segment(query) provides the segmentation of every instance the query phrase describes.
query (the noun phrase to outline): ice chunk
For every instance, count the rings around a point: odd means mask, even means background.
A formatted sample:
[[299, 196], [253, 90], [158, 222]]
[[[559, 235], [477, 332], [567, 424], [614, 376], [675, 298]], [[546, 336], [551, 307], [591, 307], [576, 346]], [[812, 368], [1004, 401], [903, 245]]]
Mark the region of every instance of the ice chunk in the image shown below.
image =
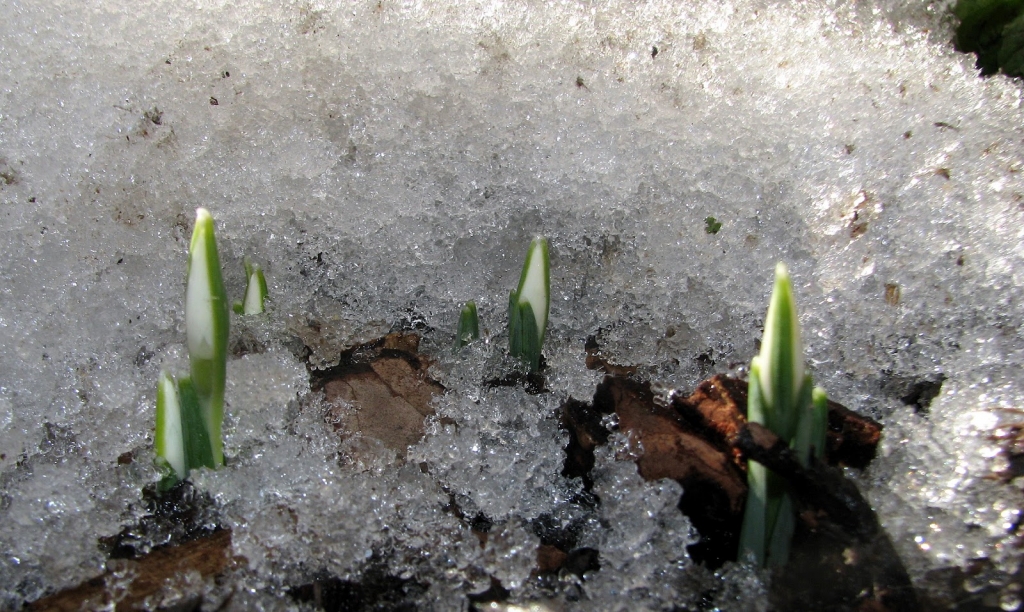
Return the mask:
[[[225, 470], [197, 474], [250, 563], [229, 578], [240, 606], [293, 605], [284, 589], [326, 575], [356, 583], [368, 574], [398, 577], [422, 607], [453, 608], [498, 579], [531, 594], [527, 562], [534, 518], [568, 512], [582, 484], [562, 477], [557, 407], [570, 397], [586, 400], [599, 376], [582, 366], [587, 339], [665, 392], [748, 362], [757, 349], [775, 261], [787, 261], [800, 307], [809, 371], [838, 401], [886, 422], [882, 455], [860, 481], [920, 587], [941, 590], [933, 576], [983, 556], [993, 600], [1014, 604], [1012, 538], [1019, 536], [1020, 482], [1004, 481], [1023, 392], [1013, 376], [1024, 362], [1021, 85], [1002, 77], [978, 79], [972, 59], [953, 52], [944, 4], [897, 0], [789, 5], [752, 0], [729, 3], [488, 4], [144, 3], [111, 0], [102, 4], [68, 1], [60, 11], [23, 4], [7, 7], [0, 29], [0, 550], [0, 597], [7, 608], [86, 577], [105, 561], [96, 541], [137, 520], [142, 487], [155, 478], [144, 455], [152, 443], [154, 385], [160, 368], [184, 372], [183, 282], [192, 210], [202, 205], [216, 214], [227, 292], [242, 299], [244, 255], [264, 263], [271, 298], [267, 313], [236, 327], [229, 367]], [[330, 425], [304, 379], [306, 368], [330, 368], [343, 350], [394, 329], [415, 329], [448, 391], [410, 463]], [[626, 532], [589, 532], [610, 561], [586, 586], [592, 610], [628, 591], [639, 608], [696, 592], [674, 577], [696, 572], [653, 540], [658, 528], [688, 538], [670, 511], [673, 484], [643, 484], [604, 460], [602, 513], [619, 520], [633, 499], [653, 513], [632, 541], [651, 550], [650, 564], [628, 557]], [[528, 393], [503, 349], [507, 293], [519, 276], [523, 246], [535, 234], [551, 238], [551, 308], [541, 394]], [[765, 592], [756, 575], [738, 566], [722, 572], [717, 593], [742, 609]], [[479, 308], [482, 340], [454, 356], [451, 347], [459, 305], [472, 298]], [[479, 512], [505, 540], [485, 552], [470, 525]], [[671, 578], [655, 585], [643, 572], [654, 569]], [[716, 234], [705, 231], [709, 215], [723, 224]]]
[[665, 479], [649, 483], [640, 478], [633, 460], [617, 461], [614, 455], [615, 447], [626, 442], [623, 438], [597, 450], [594, 471], [594, 492], [601, 501], [599, 510], [581, 539], [581, 545], [599, 550], [601, 569], [587, 575], [584, 590], [588, 599], [596, 605], [615, 607], [632, 601], [646, 609], [658, 609], [686, 599], [686, 575], [692, 564], [685, 548], [696, 541], [696, 536], [688, 520], [676, 508], [683, 489], [674, 481]]
[[410, 452], [410, 460], [425, 463], [442, 484], [465, 501], [464, 511], [472, 515], [479, 511], [491, 520], [503, 521], [514, 515], [530, 521], [549, 509], [564, 503], [580, 490], [582, 483], [560, 476], [564, 456], [565, 434], [559, 429], [556, 417], [557, 399], [548, 394], [530, 395], [518, 387], [483, 388], [476, 397], [460, 397], [453, 394], [445, 395], [438, 404], [436, 415], [430, 419], [427, 438]]

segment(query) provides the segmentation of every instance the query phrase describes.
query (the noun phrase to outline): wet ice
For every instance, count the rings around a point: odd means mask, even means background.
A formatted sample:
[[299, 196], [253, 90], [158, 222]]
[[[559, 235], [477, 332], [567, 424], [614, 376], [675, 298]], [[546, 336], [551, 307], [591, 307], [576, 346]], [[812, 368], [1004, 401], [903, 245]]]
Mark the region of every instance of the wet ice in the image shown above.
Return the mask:
[[[519, 598], [540, 598], [528, 578], [538, 516], [590, 520], [569, 502], [583, 485], [560, 476], [563, 439], [554, 412], [569, 397], [586, 400], [598, 378], [582, 366], [584, 344], [591, 335], [617, 363], [633, 364], [660, 389], [689, 388], [709, 373], [740, 370], [755, 352], [775, 260], [788, 261], [800, 304], [811, 371], [838, 401], [886, 422], [880, 458], [858, 479], [917, 583], [935, 589], [934, 573], [984, 557], [993, 598], [1012, 597], [1021, 485], [989, 478], [1010, 460], [992, 433], [1015, 424], [1021, 360], [1020, 85], [1002, 78], [977, 80], [971, 61], [949, 49], [950, 25], [938, 3], [806, 3], [799, 9], [746, 0], [715, 8], [675, 4], [406, 6], [387, 2], [353, 6], [108, 2], [98, 6], [10, 6], [0, 27], [0, 344], [0, 591], [5, 608], [73, 584], [103, 569], [98, 540], [139, 519], [141, 489], [157, 477], [149, 466], [155, 381], [160, 368], [183, 368], [183, 258], [195, 206], [215, 213], [228, 292], [240, 298], [245, 255], [264, 263], [272, 302], [263, 318], [235, 325], [228, 391], [227, 468], [195, 477], [212, 496], [250, 566], [238, 577], [240, 600], [284, 602], [281, 589], [321, 572], [356, 577], [373, 562], [426, 584], [423, 600], [444, 607], [497, 578]], [[340, 350], [404, 326], [418, 329], [447, 393], [405, 468], [373, 441], [337, 437], [308, 388], [302, 346], [314, 367], [329, 366]], [[629, 545], [651, 553], [631, 561], [618, 532], [586, 535], [621, 573], [588, 576], [581, 594], [610, 603], [616, 590], [654, 606], [684, 593], [689, 565], [663, 546], [690, 537], [670, 508], [673, 484], [639, 482], [606, 456], [601, 483], [610, 502], [597, 511], [618, 522], [634, 498], [654, 508]], [[537, 233], [550, 236], [553, 271], [545, 394], [484, 384], [517, 371], [501, 350], [507, 291], [516, 285], [524, 246]], [[458, 356], [449, 353], [458, 309], [468, 298], [478, 302], [484, 342]], [[487, 517], [494, 537], [484, 546], [452, 509], [452, 500], [466, 512]], [[906, 404], [907, 388], [941, 377], [941, 392], [926, 406]], [[684, 576], [646, 592], [642, 573], [656, 566]], [[737, 569], [726, 582], [759, 593], [758, 579]], [[708, 215], [723, 222], [718, 234], [704, 231]]]

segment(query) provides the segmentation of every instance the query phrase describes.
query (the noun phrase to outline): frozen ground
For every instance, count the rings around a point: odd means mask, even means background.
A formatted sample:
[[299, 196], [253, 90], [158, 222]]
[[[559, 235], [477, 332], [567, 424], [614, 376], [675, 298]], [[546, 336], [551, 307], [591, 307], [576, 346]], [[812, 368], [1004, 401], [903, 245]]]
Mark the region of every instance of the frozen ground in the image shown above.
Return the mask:
[[[419, 602], [450, 610], [497, 578], [522, 603], [549, 596], [530, 583], [539, 520], [578, 527], [583, 541], [604, 551], [603, 569], [579, 584], [563, 584], [551, 605], [585, 609], [655, 609], [694, 598], [693, 584], [712, 581], [685, 557], [688, 522], [671, 508], [678, 485], [641, 482], [630, 465], [601, 453], [594, 482], [604, 501], [597, 517], [566, 502], [582, 485], [558, 476], [563, 442], [553, 412], [568, 396], [589, 399], [598, 377], [583, 367], [583, 341], [592, 334], [619, 363], [633, 363], [661, 389], [690, 388], [703, 377], [747, 362], [755, 351], [775, 260], [786, 260], [795, 278], [812, 373], [836, 399], [888, 426], [879, 457], [858, 479], [919, 586], [941, 591], [944, 572], [979, 567], [971, 585], [1007, 610], [1019, 609], [1021, 483], [991, 476], [1010, 467], [993, 434], [1007, 433], [1024, 406], [1022, 113], [1020, 84], [1001, 78], [978, 80], [971, 59], [954, 53], [941, 4], [912, 2], [556, 2], [401, 3], [235, 2], [6, 2], [0, 3], [0, 575], [0, 607], [9, 609], [98, 573], [105, 563], [96, 538], [114, 534], [142, 513], [141, 489], [157, 477], [149, 466], [157, 372], [185, 369], [182, 299], [186, 243], [195, 206], [207, 206], [216, 216], [229, 293], [241, 297], [244, 254], [264, 264], [273, 301], [268, 314], [246, 325], [265, 350], [229, 362], [227, 469], [194, 477], [211, 496], [249, 567], [231, 578], [239, 606], [291, 606], [283, 590], [319, 573], [356, 578], [371, 562], [424, 587]], [[403, 324], [425, 328], [424, 350], [440, 359], [434, 373], [450, 390], [408, 466], [368, 441], [334, 436], [294, 351], [294, 336], [315, 337], [314, 363], [327, 363], [345, 347]], [[546, 354], [548, 395], [481, 385], [513, 367], [502, 358], [504, 307], [531, 235], [551, 237], [553, 301]], [[723, 609], [756, 608], [764, 602], [760, 577], [733, 566], [716, 577]], [[448, 353], [459, 306], [475, 298], [490, 341], [454, 358]], [[494, 523], [485, 549], [446, 505], [451, 500]], [[717, 235], [704, 231], [709, 215], [723, 223]]]

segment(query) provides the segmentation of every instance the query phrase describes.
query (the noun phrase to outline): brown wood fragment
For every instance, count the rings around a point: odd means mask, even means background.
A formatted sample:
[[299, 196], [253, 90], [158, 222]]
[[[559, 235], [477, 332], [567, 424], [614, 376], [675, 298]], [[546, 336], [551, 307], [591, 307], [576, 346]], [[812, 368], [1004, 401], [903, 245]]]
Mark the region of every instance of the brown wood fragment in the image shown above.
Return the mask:
[[585, 349], [586, 353], [585, 362], [586, 367], [591, 370], [600, 370], [610, 375], [622, 377], [627, 377], [633, 375], [637, 370], [637, 366], [623, 366], [612, 363], [609, 358], [602, 353], [595, 337], [591, 336], [587, 341], [585, 345]]
[[714, 440], [720, 449], [727, 451], [732, 461], [739, 467], [746, 470], [741, 455], [731, 442], [746, 423], [747, 382], [719, 375], [700, 383], [691, 395], [685, 399], [678, 395], [673, 398], [672, 407], [696, 433], [709, 440]]
[[829, 400], [828, 405], [828, 427], [826, 446], [827, 462], [833, 465], [839, 465], [863, 469], [874, 459], [877, 446], [881, 438], [882, 426], [870, 418], [857, 414], [839, 403]]
[[581, 477], [587, 487], [591, 486], [590, 472], [594, 465], [594, 448], [607, 442], [609, 432], [601, 424], [601, 414], [595, 405], [570, 398], [562, 407], [560, 415], [560, 425], [569, 435], [569, 441], [565, 449], [566, 459], [562, 472], [563, 476], [570, 478]]
[[556, 546], [548, 544], [542, 544], [538, 546], [537, 555], [537, 568], [539, 572], [546, 573], [551, 573], [556, 572], [563, 567], [569, 555]]
[[137, 610], [173, 607], [177, 609], [195, 609], [201, 603], [203, 583], [214, 579], [224, 573], [231, 564], [231, 531], [223, 530], [178, 546], [157, 549], [137, 560], [120, 559], [108, 561], [106, 573], [72, 588], [38, 600], [28, 605], [26, 609], [35, 612], [70, 612], [106, 608], [116, 603], [116, 610]]
[[[747, 382], [731, 377], [717, 375], [712, 378], [702, 382], [692, 394], [685, 398], [676, 395], [671, 405], [698, 434], [733, 449], [733, 459], [741, 463], [742, 453], [736, 448], [735, 438], [746, 423]], [[874, 458], [876, 448], [881, 436], [882, 426], [870, 418], [856, 413], [836, 402], [830, 400], [828, 404], [828, 426], [826, 445], [826, 463], [863, 469]]]
[[656, 405], [648, 385], [620, 378], [608, 377], [602, 384], [605, 393], [609, 393], [619, 419], [619, 427], [638, 442], [643, 449], [643, 454], [637, 461], [640, 475], [647, 480], [670, 478], [677, 480], [685, 487], [700, 482], [713, 482], [727, 495], [732, 512], [741, 512], [746, 493], [745, 476], [728, 455], [717, 448], [712, 441], [702, 437], [685, 423], [672, 408]]
[[394, 333], [375, 341], [354, 347], [341, 355], [339, 365], [313, 374], [313, 388], [322, 390], [330, 407], [327, 417], [340, 432], [355, 433], [378, 440], [403, 458], [408, 447], [416, 443], [424, 433], [423, 418], [433, 414], [431, 399], [443, 391], [443, 387], [425, 374], [430, 362], [418, 353], [419, 337], [414, 334]]

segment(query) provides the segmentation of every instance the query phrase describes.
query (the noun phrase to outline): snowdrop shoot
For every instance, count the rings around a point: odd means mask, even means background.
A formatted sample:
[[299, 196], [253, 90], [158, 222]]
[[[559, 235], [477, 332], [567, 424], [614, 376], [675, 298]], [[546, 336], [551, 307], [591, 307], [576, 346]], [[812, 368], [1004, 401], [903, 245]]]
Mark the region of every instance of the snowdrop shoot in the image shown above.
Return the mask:
[[455, 342], [456, 349], [460, 348], [479, 338], [479, 323], [476, 304], [472, 300], [465, 303], [460, 313], [457, 330], [456, 343]]
[[176, 479], [184, 479], [188, 473], [182, 428], [180, 405], [178, 399], [177, 384], [175, 380], [165, 372], [161, 372], [158, 380], [157, 393], [157, 412], [154, 444], [156, 456], [164, 461], [173, 471]]
[[172, 480], [184, 479], [192, 468], [203, 467], [215, 468], [223, 465], [221, 428], [222, 424], [229, 320], [229, 306], [223, 283], [214, 232], [213, 218], [206, 209], [199, 208], [190, 245], [185, 298], [186, 336], [191, 375], [176, 380], [165, 372], [160, 375], [157, 392], [155, 449], [158, 461], [164, 463], [173, 470]]
[[265, 301], [268, 295], [268, 290], [264, 274], [260, 265], [252, 262], [247, 255], [243, 261], [247, 283], [243, 302], [235, 302], [234, 309], [237, 314], [247, 315], [262, 314], [265, 309]]
[[223, 417], [223, 401], [226, 373], [226, 360], [229, 324], [229, 304], [223, 282], [212, 217], [208, 210], [199, 207], [190, 246], [186, 290], [185, 316], [191, 377], [207, 427], [215, 466], [223, 465], [222, 443], [220, 434]]
[[[776, 265], [774, 286], [766, 318], [760, 353], [751, 360], [749, 380], [747, 420], [768, 428], [792, 447], [805, 467], [813, 457], [823, 457], [827, 419], [827, 398], [823, 389], [813, 389], [811, 376], [805, 372], [797, 310], [788, 268], [781, 262]], [[783, 480], [756, 461], [748, 461], [748, 496], [740, 542], [740, 556], [751, 553], [758, 565], [782, 565], [788, 560], [790, 543], [795, 526], [794, 507]]]
[[539, 370], [542, 344], [545, 336], [550, 304], [550, 269], [547, 238], [539, 237], [531, 241], [517, 289], [510, 293], [509, 306], [509, 339], [510, 353], [526, 362], [533, 371]]

